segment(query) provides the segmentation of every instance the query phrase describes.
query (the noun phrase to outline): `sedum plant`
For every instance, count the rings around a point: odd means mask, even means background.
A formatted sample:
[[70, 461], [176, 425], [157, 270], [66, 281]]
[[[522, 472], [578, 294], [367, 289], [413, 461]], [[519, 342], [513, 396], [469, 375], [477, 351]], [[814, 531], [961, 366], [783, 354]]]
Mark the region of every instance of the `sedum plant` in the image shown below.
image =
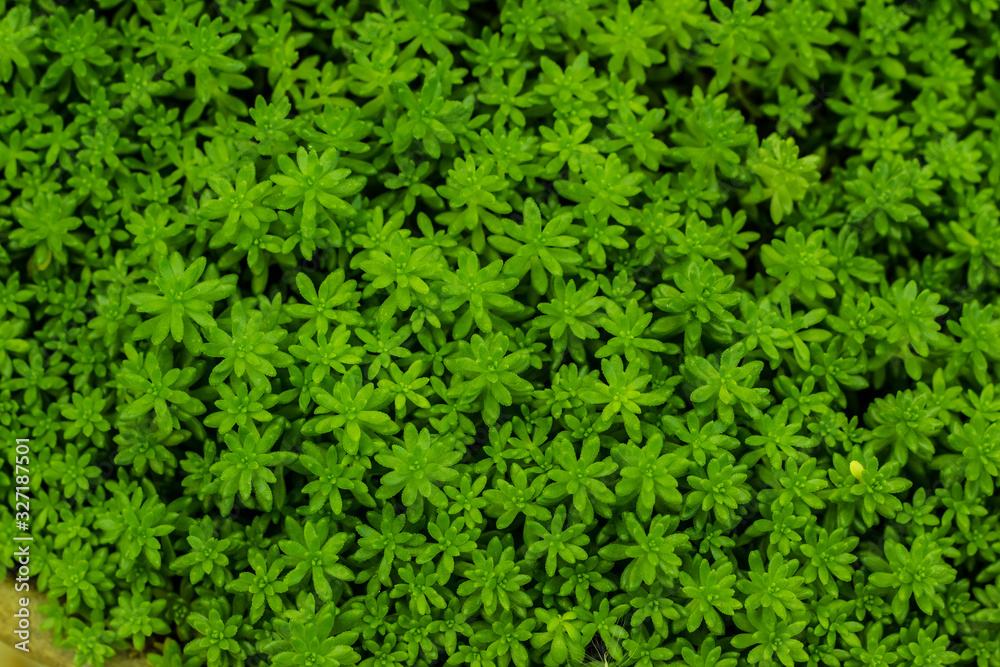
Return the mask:
[[0, 441], [6, 454], [0, 484], [0, 563], [16, 578], [19, 537], [31, 537], [30, 585], [48, 597], [35, 620], [82, 667], [100, 667], [131, 651], [154, 667], [737, 667], [1000, 666], [1000, 399], [1000, 204], [999, 4], [994, 0], [499, 0], [380, 1], [0, 0]]

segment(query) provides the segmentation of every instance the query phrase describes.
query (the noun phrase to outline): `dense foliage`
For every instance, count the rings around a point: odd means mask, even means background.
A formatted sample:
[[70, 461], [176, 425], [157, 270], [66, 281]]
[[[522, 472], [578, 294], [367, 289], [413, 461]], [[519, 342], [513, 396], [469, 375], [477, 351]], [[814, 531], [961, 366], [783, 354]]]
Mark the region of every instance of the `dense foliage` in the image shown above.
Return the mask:
[[[995, 0], [618, 0], [219, 0], [0, 0], [0, 431], [11, 460], [15, 438], [31, 438], [32, 580], [48, 594], [45, 626], [85, 664], [101, 665], [117, 651], [146, 650], [154, 667], [471, 665], [477, 667], [609, 664], [661, 667], [958, 665], [1000, 667], [1000, 391], [1000, 207], [1000, 4]], [[0, 506], [0, 564], [13, 569], [14, 504]], [[4, 498], [19, 484], [8, 465], [0, 475]]]

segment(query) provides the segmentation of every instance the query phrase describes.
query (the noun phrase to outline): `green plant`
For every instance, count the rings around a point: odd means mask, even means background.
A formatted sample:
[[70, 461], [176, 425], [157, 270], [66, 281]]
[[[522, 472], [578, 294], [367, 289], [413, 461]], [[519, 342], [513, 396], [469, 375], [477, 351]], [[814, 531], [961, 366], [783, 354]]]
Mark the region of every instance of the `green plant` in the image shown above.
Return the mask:
[[48, 595], [38, 624], [83, 665], [102, 667], [118, 652], [143, 651], [155, 667], [535, 666], [726, 667], [997, 666], [1000, 613], [1000, 401], [997, 397], [1000, 272], [1000, 99], [997, 0], [736, 0], [503, 0], [225, 2], [0, 0], [0, 434], [9, 463], [0, 473], [0, 562], [17, 578], [21, 544], [31, 544], [30, 586]]

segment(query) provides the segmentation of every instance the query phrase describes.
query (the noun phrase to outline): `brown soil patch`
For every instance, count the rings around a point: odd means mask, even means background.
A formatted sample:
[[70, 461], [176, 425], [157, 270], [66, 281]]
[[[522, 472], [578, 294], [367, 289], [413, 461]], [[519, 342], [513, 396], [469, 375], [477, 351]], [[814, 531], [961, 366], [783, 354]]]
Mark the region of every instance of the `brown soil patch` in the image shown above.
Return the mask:
[[[29, 606], [31, 620], [30, 653], [25, 653], [11, 647], [20, 640], [13, 633], [15, 626], [14, 614], [19, 607], [18, 599], [26, 595], [14, 591], [13, 579], [8, 578], [0, 583], [0, 663], [6, 667], [74, 667], [74, 652], [53, 646], [51, 633], [39, 630], [42, 620], [37, 608], [39, 603], [44, 601], [44, 596], [35, 590], [26, 596], [31, 600]], [[148, 663], [144, 656], [138, 655], [133, 651], [131, 655], [120, 655], [105, 663], [106, 667], [148, 667]]]

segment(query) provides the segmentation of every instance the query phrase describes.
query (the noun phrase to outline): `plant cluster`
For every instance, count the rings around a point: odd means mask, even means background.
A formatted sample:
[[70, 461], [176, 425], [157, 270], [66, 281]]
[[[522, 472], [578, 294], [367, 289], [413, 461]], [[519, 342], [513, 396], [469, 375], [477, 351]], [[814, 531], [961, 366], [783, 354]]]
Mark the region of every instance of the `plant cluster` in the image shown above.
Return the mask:
[[[152, 667], [390, 667], [627, 664], [642, 667], [889, 667], [895, 665], [1000, 666], [1000, 317], [1000, 51], [1000, 7], [996, 0], [617, 0], [135, 0], [0, 0], [0, 439], [31, 438], [32, 575], [48, 596], [45, 625], [84, 667], [131, 648], [148, 653]], [[0, 564], [13, 569], [13, 504], [0, 504]], [[0, 471], [4, 498], [21, 482]]]

